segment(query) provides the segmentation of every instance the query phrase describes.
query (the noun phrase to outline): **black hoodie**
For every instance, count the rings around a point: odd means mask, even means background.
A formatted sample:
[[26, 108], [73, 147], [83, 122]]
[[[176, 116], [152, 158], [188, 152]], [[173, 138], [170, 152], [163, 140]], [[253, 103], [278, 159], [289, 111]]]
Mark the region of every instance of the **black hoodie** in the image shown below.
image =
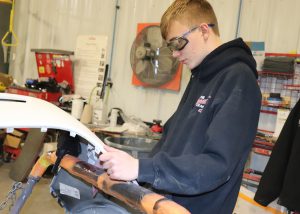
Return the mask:
[[192, 213], [232, 213], [238, 194], [241, 182], [243, 168], [256, 133], [261, 103], [261, 94], [256, 80], [257, 74], [255, 61], [248, 46], [241, 39], [237, 39], [220, 46], [210, 53], [192, 72], [191, 78], [177, 110], [165, 124], [163, 136], [148, 158], [140, 159], [138, 181], [150, 183], [155, 189], [163, 191], [171, 195], [173, 200], [185, 207]]
[[300, 212], [300, 171], [299, 169], [300, 163], [300, 100], [298, 101], [290, 113], [286, 121], [276, 142], [269, 160], [265, 168], [257, 190], [254, 199], [258, 203], [266, 206], [277, 198], [279, 197], [278, 204], [279, 204], [291, 210]]

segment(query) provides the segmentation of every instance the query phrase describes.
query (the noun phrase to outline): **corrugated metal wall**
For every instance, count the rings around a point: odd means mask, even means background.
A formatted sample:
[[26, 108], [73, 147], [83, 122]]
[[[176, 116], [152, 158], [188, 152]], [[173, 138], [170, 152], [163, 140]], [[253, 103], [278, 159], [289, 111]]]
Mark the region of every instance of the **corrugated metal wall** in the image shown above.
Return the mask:
[[[75, 50], [76, 36], [87, 34], [104, 34], [109, 36], [108, 53], [110, 53], [112, 38], [115, 8], [117, 0], [91, 0], [87, 1], [81, 0], [24, 0], [16, 2], [16, 10], [15, 27], [21, 43], [13, 52], [10, 71], [19, 82], [24, 82], [26, 78], [37, 77], [34, 55], [29, 51], [33, 48], [49, 48]], [[120, 10], [118, 11], [115, 42], [111, 68], [111, 77], [114, 84], [110, 94], [109, 107], [121, 107], [128, 115], [135, 115], [145, 120], [150, 121], [155, 118], [165, 121], [175, 110], [188, 81], [190, 73], [185, 67], [183, 72], [180, 93], [154, 89], [147, 89], [131, 85], [131, 77], [132, 73], [129, 59], [130, 49], [135, 37], [137, 23], [148, 22], [159, 22], [161, 16], [167, 7], [171, 4], [172, 0], [119, 0]], [[266, 41], [266, 52], [286, 52], [295, 51], [300, 52], [300, 0], [210, 0], [216, 12], [220, 24], [221, 37], [224, 42], [235, 38], [236, 34], [249, 41]], [[239, 22], [239, 29], [236, 28]], [[110, 60], [108, 54], [108, 63]]]

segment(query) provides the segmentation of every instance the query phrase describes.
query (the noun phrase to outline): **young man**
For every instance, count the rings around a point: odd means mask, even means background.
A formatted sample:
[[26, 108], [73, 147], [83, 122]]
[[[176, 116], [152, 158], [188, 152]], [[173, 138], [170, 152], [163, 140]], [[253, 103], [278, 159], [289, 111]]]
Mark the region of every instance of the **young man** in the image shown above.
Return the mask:
[[161, 31], [175, 57], [191, 70], [191, 78], [180, 103], [176, 111], [165, 124], [162, 138], [152, 152], [149, 158], [135, 159], [123, 152], [106, 146], [108, 152], [100, 156], [100, 160], [112, 179], [127, 180], [136, 179], [140, 182], [145, 182], [151, 184], [153, 188], [169, 194], [172, 199], [186, 208], [193, 213], [232, 213], [238, 194], [242, 178], [243, 168], [256, 133], [261, 101], [261, 94], [256, 80], [257, 76], [256, 64], [250, 50], [241, 38], [222, 44], [219, 35], [217, 19], [211, 6], [206, 0], [175, 0], [162, 17], [161, 24]]

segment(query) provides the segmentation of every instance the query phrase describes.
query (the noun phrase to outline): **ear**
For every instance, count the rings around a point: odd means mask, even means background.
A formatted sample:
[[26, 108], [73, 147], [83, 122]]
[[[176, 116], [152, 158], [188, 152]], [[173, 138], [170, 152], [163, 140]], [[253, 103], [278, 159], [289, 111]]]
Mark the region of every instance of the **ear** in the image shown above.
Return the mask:
[[209, 26], [205, 23], [204, 23], [200, 25], [200, 31], [201, 31], [203, 36], [205, 40], [207, 40], [209, 36]]

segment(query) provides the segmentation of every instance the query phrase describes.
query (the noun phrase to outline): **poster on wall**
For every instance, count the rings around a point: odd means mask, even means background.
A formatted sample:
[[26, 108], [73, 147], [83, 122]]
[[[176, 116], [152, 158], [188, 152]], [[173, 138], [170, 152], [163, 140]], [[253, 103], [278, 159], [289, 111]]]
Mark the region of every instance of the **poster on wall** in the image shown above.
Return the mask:
[[247, 46], [248, 45], [252, 52], [254, 58], [257, 64], [257, 69], [258, 71], [262, 71], [263, 70], [262, 68], [265, 57], [265, 44], [264, 42], [256, 41], [246, 41]]
[[178, 91], [180, 90], [180, 85], [182, 70], [182, 64], [172, 57], [172, 53], [167, 46], [166, 41], [162, 38], [160, 30], [159, 23], [139, 23], [137, 27], [137, 35], [132, 45], [130, 55], [130, 61], [132, 69], [132, 85], [139, 86], [157, 88]]
[[108, 37], [104, 35], [81, 35], [77, 37], [75, 53], [74, 52], [75, 58], [75, 69], [74, 75], [75, 89], [75, 93], [80, 95], [84, 98], [88, 99], [94, 87], [98, 85], [100, 91], [103, 85], [105, 71], [106, 61], [107, 43]]

